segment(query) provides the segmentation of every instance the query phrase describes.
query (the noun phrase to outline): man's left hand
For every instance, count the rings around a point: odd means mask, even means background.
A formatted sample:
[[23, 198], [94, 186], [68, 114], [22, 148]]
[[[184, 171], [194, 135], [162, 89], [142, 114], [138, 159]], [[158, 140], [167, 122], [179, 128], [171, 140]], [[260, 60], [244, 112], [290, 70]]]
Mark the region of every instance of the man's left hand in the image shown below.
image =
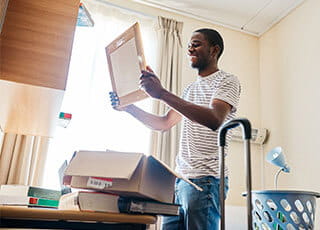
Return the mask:
[[159, 79], [154, 73], [150, 67], [147, 67], [147, 70], [142, 70], [141, 73], [140, 80], [139, 85], [140, 83], [140, 88], [144, 90], [149, 96], [159, 99], [161, 96], [161, 95], [165, 90], [162, 86], [160, 81]]

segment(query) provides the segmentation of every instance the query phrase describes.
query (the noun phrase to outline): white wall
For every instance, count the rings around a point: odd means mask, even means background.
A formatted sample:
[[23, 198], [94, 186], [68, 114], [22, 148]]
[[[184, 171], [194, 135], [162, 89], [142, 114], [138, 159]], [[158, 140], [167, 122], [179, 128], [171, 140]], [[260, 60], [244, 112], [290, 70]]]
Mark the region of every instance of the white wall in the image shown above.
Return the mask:
[[[319, 71], [320, 49], [320, 16], [318, 9], [320, 8], [320, 0], [308, 0], [263, 36], [260, 40], [260, 67], [261, 89], [261, 119], [262, 125], [269, 128], [272, 132], [267, 147], [271, 148], [280, 144], [284, 149], [286, 157], [293, 171], [289, 174], [280, 174], [279, 185], [284, 188], [304, 189], [320, 191], [320, 183], [317, 183], [320, 170], [319, 168], [320, 154], [318, 154], [319, 142], [319, 132], [320, 124], [316, 122], [320, 114], [319, 104], [320, 92], [319, 88], [320, 82]], [[272, 166], [266, 165], [266, 186], [270, 188], [273, 184], [273, 176], [276, 168]]]
[[[278, 183], [280, 189], [290, 189], [307, 190], [320, 192], [320, 185], [318, 177], [320, 173], [320, 169], [319, 165], [320, 159], [319, 149], [320, 139], [319, 131], [320, 125], [317, 120], [320, 116], [319, 102], [320, 96], [320, 72], [319, 68], [320, 52], [320, 13], [319, 15], [320, 4], [320, 0], [308, 0], [289, 15], [269, 31], [262, 36], [259, 42], [260, 52], [261, 125], [271, 129], [271, 137], [265, 149], [270, 149], [278, 145], [283, 147], [286, 158], [291, 168], [291, 173], [287, 174], [280, 174]], [[265, 164], [265, 174], [266, 188], [273, 188], [273, 177], [277, 169], [273, 166], [269, 164]], [[317, 212], [316, 225], [315, 229], [320, 230], [320, 225], [319, 215], [320, 209], [318, 203]]]

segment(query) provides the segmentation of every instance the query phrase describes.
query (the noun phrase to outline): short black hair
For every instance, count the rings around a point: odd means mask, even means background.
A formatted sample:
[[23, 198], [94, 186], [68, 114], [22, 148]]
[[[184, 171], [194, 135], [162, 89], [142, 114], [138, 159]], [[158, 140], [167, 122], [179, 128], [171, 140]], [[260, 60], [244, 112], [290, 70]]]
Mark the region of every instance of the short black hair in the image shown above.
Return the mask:
[[224, 44], [222, 36], [216, 30], [207, 28], [202, 28], [204, 29], [199, 29], [193, 32], [198, 32], [203, 34], [210, 45], [218, 45], [220, 48], [220, 52], [218, 54], [218, 60], [223, 52], [224, 48]]

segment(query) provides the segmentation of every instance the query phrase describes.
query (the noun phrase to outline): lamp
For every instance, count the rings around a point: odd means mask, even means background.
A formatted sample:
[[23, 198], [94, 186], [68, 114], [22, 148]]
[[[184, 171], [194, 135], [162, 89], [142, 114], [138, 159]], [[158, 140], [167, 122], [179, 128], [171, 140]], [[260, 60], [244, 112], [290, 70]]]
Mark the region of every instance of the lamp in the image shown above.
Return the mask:
[[276, 174], [275, 177], [275, 186], [277, 190], [277, 183], [278, 177], [281, 171], [288, 173], [290, 172], [290, 168], [285, 161], [285, 158], [281, 147], [276, 147], [267, 153], [266, 159], [268, 162], [277, 166], [280, 167], [280, 168]]

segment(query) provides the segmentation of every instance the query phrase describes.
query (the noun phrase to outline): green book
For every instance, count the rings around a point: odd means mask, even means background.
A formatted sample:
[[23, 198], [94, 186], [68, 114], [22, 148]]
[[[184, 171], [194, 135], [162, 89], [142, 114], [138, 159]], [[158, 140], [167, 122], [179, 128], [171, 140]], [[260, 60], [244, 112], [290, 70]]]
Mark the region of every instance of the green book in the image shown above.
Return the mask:
[[39, 198], [23, 196], [11, 195], [1, 195], [0, 193], [0, 205], [20, 206], [37, 207], [54, 208], [58, 208], [59, 204], [59, 200], [55, 200]]
[[38, 198], [30, 197], [28, 206], [31, 207], [45, 207], [58, 208], [59, 204], [59, 200], [54, 200]]
[[56, 190], [45, 188], [33, 186], [21, 185], [1, 185], [0, 188], [0, 194], [4, 195], [23, 196], [39, 198], [46, 199], [55, 200], [59, 200], [61, 196], [61, 190]]
[[48, 189], [37, 187], [29, 187], [28, 196], [31, 197], [43, 198], [46, 199], [59, 200], [61, 196], [61, 192], [60, 190], [56, 190]]

